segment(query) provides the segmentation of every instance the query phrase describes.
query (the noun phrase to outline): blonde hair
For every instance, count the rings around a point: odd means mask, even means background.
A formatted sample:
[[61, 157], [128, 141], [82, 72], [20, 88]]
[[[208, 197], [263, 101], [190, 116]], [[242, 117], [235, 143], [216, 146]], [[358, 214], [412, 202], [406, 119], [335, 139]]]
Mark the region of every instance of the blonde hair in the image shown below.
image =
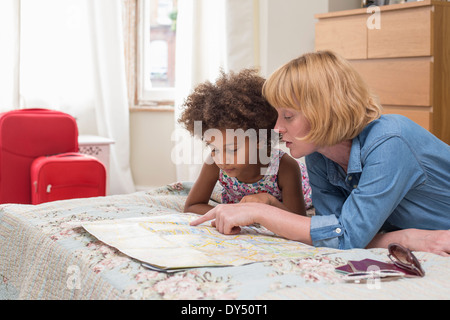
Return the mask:
[[318, 146], [331, 146], [355, 137], [372, 121], [380, 117], [382, 108], [376, 96], [371, 93], [367, 85], [347, 60], [330, 51], [317, 52], [305, 54], [289, 62], [274, 72], [266, 81], [263, 87], [263, 94], [270, 104], [276, 108], [293, 109], [302, 112], [310, 124], [312, 130], [304, 137], [298, 138], [314, 143]]

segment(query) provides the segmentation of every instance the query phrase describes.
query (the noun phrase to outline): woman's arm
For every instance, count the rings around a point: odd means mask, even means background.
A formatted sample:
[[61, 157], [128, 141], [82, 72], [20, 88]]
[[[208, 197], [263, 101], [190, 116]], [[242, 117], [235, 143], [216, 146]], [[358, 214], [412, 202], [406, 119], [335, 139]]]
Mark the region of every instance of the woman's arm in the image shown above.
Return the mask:
[[198, 178], [190, 191], [184, 206], [184, 212], [190, 212], [200, 214], [204, 214], [210, 210], [215, 207], [208, 204], [213, 190], [218, 179], [219, 175], [219, 169], [215, 163], [209, 164], [205, 162], [202, 168]]
[[390, 243], [398, 243], [408, 248], [413, 251], [421, 251], [430, 252], [444, 256], [450, 256], [450, 230], [431, 230], [409, 229], [402, 230], [381, 234], [377, 234], [368, 245], [367, 248], [387, 248]]
[[[352, 160], [351, 173], [347, 175], [346, 180], [338, 179], [339, 171], [332, 166], [330, 161], [324, 157], [313, 155], [307, 157], [307, 164], [316, 215], [312, 217], [311, 226], [311, 234], [315, 246], [324, 246], [342, 249], [363, 248], [369, 244], [409, 191], [415, 188], [424, 182], [425, 176], [423, 169], [416, 157], [407, 144], [400, 137], [393, 137], [381, 141], [364, 151], [358, 161]], [[334, 229], [336, 237], [332, 237]], [[361, 161], [361, 166], [356, 165]], [[345, 197], [345, 202], [340, 202]]]
[[238, 234], [240, 231], [240, 226], [246, 226], [254, 223], [258, 223], [265, 227], [276, 234], [287, 239], [298, 241], [311, 245], [312, 243], [310, 235], [310, 218], [282, 210], [276, 207], [260, 203], [249, 202], [236, 204], [219, 205], [195, 221], [191, 222], [192, 227], [198, 225], [206, 221], [213, 220], [210, 224], [223, 234]]

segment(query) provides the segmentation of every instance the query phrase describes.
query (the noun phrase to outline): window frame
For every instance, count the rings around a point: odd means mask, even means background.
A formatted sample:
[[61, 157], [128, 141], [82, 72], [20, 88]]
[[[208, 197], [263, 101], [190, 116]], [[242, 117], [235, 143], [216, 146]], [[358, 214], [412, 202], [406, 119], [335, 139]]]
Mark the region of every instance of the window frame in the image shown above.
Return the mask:
[[175, 102], [175, 88], [156, 88], [149, 90], [145, 90], [144, 85], [145, 65], [143, 59], [146, 47], [148, 48], [149, 44], [149, 33], [145, 36], [145, 28], [149, 27], [149, 19], [146, 19], [146, 14], [149, 5], [150, 0], [122, 0], [123, 9], [124, 35], [124, 46], [126, 65], [127, 82], [129, 102], [130, 109], [139, 110], [146, 109], [165, 110], [169, 111], [173, 110]]

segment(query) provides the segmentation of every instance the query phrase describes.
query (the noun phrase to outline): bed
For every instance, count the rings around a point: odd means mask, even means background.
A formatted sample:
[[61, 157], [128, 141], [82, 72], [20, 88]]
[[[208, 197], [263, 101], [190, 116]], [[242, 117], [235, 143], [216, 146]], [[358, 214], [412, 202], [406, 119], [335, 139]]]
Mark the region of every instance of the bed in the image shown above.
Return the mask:
[[196, 268], [175, 272], [159, 272], [148, 269], [140, 262], [101, 242], [81, 227], [81, 222], [175, 214], [181, 212], [192, 183], [176, 183], [147, 191], [105, 197], [59, 201], [36, 205], [5, 204], [0, 206], [0, 299], [60, 299], [64, 300], [93, 299], [110, 299], [195, 300], [200, 299], [223, 300], [352, 299], [448, 299], [450, 295], [450, 259], [429, 253], [415, 252], [427, 274], [422, 278], [404, 278], [393, 281], [361, 284], [342, 281], [342, 275], [335, 271], [336, 267], [345, 264], [350, 260], [359, 260], [367, 258], [389, 262], [386, 249], [357, 249], [344, 251], [323, 248], [304, 258], [278, 259], [232, 267]]

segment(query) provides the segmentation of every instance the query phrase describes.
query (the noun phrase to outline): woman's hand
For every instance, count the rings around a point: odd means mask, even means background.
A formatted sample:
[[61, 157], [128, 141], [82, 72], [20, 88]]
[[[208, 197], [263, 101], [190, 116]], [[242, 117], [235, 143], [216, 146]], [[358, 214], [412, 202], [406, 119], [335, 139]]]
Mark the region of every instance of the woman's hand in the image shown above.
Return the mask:
[[312, 246], [312, 241], [310, 235], [310, 225], [311, 219], [273, 206], [255, 202], [246, 202], [235, 204], [222, 204], [218, 205], [204, 215], [190, 223], [191, 226], [195, 226], [207, 221], [212, 220], [211, 225], [220, 232], [227, 235], [233, 235], [238, 234], [241, 230], [240, 226], [247, 226], [256, 223], [258, 223], [277, 235], [288, 239], [302, 242]]
[[437, 254], [444, 256], [450, 256], [450, 230], [431, 230], [409, 229], [401, 230], [406, 232], [406, 241], [410, 250], [417, 251], [422, 251], [429, 252]]
[[376, 235], [367, 248], [374, 248], [376, 247], [387, 248], [390, 243], [396, 242], [408, 248], [413, 251], [431, 252], [443, 256], [450, 256], [450, 230], [431, 230], [409, 229], [402, 230]]
[[195, 226], [207, 221], [212, 220], [211, 225], [217, 229], [220, 232], [227, 235], [231, 235], [238, 234], [241, 230], [240, 226], [246, 226], [255, 223], [256, 210], [254, 208], [254, 203], [245, 203], [243, 204], [220, 204], [199, 218], [190, 223], [191, 226]]

